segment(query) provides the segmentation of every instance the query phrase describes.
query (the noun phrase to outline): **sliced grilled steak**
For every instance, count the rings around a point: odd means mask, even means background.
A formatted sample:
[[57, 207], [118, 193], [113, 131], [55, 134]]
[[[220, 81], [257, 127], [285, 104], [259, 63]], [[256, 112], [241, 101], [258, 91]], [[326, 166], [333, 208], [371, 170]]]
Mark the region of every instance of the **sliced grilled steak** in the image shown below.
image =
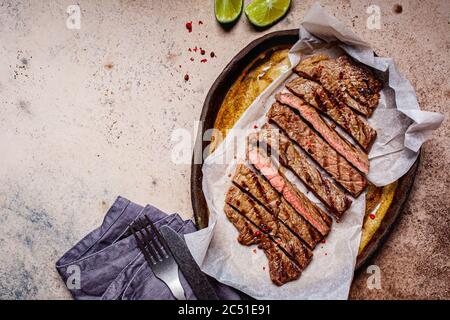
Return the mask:
[[313, 56], [302, 61], [293, 70], [300, 75], [319, 82], [331, 93], [337, 98], [345, 103], [353, 109], [369, 117], [378, 104], [379, 98], [379, 92], [381, 89], [381, 84], [369, 71], [351, 64], [348, 58], [344, 57], [336, 59], [330, 59], [325, 56], [322, 55], [318, 56]]
[[346, 84], [347, 89], [350, 95], [355, 99], [368, 106], [372, 113], [377, 106], [379, 101], [379, 93], [383, 87], [381, 82], [375, 78], [372, 72], [364, 66], [358, 65], [347, 56], [342, 56], [336, 59], [337, 64], [342, 70], [343, 74], [343, 78]]
[[248, 219], [264, 232], [266, 232], [297, 264], [303, 270], [309, 263], [312, 257], [312, 252], [285, 226], [280, 222], [268, 211], [263, 207], [257, 203], [248, 195], [235, 186], [233, 186], [228, 189], [225, 202]]
[[248, 152], [248, 158], [250, 162], [269, 182], [299, 214], [324, 236], [325, 236], [329, 233], [332, 219], [315, 204], [310, 200], [293, 185], [289, 181], [284, 175], [280, 167], [279, 171], [270, 158], [259, 148], [249, 145]]
[[238, 188], [235, 186], [231, 186], [227, 192], [225, 202], [231, 206], [242, 214], [249, 220], [259, 228], [263, 231], [274, 237], [278, 234], [278, 227], [279, 223], [276, 216], [266, 210]]
[[275, 102], [272, 106], [267, 115], [269, 119], [284, 131], [290, 138], [298, 143], [303, 150], [307, 153], [343, 187], [356, 197], [365, 189], [367, 182], [364, 176], [357, 170], [344, 158], [340, 155], [332, 148], [319, 136], [292, 110], [288, 107]]
[[276, 100], [281, 103], [289, 106], [299, 112], [302, 118], [312, 125], [312, 126], [329, 144], [333, 148], [357, 168], [361, 171], [367, 174], [369, 170], [369, 164], [368, 155], [360, 149], [357, 148], [343, 138], [320, 117], [319, 113], [302, 99], [290, 93], [278, 93], [276, 96]]
[[271, 280], [276, 284], [280, 286], [290, 281], [298, 279], [301, 274], [301, 270], [299, 268], [268, 236], [260, 232], [258, 229], [236, 210], [227, 204], [225, 204], [225, 212], [228, 218], [233, 224], [239, 232], [238, 240], [241, 244], [246, 245], [258, 244], [258, 248], [263, 250], [269, 262], [269, 272]]
[[249, 220], [245, 218], [230, 206], [227, 204], [225, 204], [224, 211], [227, 217], [233, 224], [239, 232], [238, 238], [238, 242], [245, 246], [249, 246], [253, 244], [260, 244], [260, 237], [261, 233]]
[[301, 77], [297, 77], [286, 84], [286, 87], [293, 93], [314, 107], [327, 115], [339, 125], [346, 132], [350, 135], [366, 150], [371, 146], [376, 137], [376, 130], [369, 126], [369, 124], [358, 116], [355, 112], [346, 105], [336, 99], [330, 94], [319, 84], [315, 82]]
[[285, 134], [265, 123], [261, 131], [251, 134], [249, 141], [255, 143], [255, 140], [268, 146], [278, 152], [280, 163], [292, 170], [305, 185], [323, 202], [339, 220], [352, 203], [342, 190], [337, 187], [331, 180], [323, 176], [317, 168], [308, 160], [306, 155], [296, 149], [290, 139], [285, 136]]
[[269, 274], [272, 282], [279, 286], [291, 281], [295, 280], [299, 278], [301, 274], [301, 270], [281, 249], [270, 240], [268, 236], [262, 234], [261, 241], [259, 247], [264, 250], [264, 252], [269, 262]]
[[311, 248], [314, 248], [317, 243], [322, 239], [322, 235], [313, 227], [300, 215], [292, 207], [270, 184], [267, 180], [254, 172], [244, 164], [239, 164], [232, 181], [242, 189], [249, 193], [263, 205], [272, 212]]

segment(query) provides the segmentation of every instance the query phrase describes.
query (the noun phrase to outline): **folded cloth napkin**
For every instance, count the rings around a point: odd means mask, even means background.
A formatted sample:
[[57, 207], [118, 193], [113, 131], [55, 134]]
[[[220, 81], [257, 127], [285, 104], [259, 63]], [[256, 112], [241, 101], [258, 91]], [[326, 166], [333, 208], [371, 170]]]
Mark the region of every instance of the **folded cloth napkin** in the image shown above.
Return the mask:
[[[122, 197], [118, 197], [107, 213], [101, 226], [87, 235], [57, 261], [56, 266], [57, 270], [75, 299], [134, 300], [150, 300], [175, 299], [165, 283], [154, 276], [143, 255], [138, 248], [134, 236], [128, 231], [128, 226], [139, 217], [147, 215], [158, 228], [166, 224], [179, 233], [184, 234], [196, 231], [195, 226], [191, 220], [183, 221], [181, 217], [177, 214], [168, 215], [154, 207], [149, 205], [142, 207]], [[236, 290], [217, 282], [214, 278], [209, 278], [219, 298], [228, 300], [241, 299], [239, 294]], [[187, 299], [197, 299], [180, 271], [179, 271], [180, 280], [185, 291]]]

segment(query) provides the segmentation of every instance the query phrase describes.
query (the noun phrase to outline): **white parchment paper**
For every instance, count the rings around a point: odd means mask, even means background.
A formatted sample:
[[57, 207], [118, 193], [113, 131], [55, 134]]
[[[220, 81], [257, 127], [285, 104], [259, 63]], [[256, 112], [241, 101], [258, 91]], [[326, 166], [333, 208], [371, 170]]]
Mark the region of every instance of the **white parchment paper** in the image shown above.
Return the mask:
[[[294, 76], [292, 70], [287, 70], [258, 97], [241, 117], [221, 145], [203, 163], [203, 188], [210, 213], [209, 227], [186, 236], [187, 243], [195, 259], [203, 271], [225, 284], [232, 286], [257, 299], [347, 299], [353, 275], [361, 234], [361, 227], [364, 215], [365, 201], [365, 194], [354, 200], [352, 205], [340, 223], [333, 223], [332, 230], [324, 243], [318, 245], [314, 251], [313, 260], [303, 273], [300, 279], [278, 287], [271, 282], [267, 265], [267, 259], [262, 250], [253, 251], [253, 247], [242, 246], [236, 240], [238, 233], [234, 226], [228, 221], [223, 211], [225, 194], [231, 183], [229, 175], [233, 173], [237, 163], [244, 158], [245, 142], [236, 140], [236, 136], [243, 138], [241, 130], [254, 130], [255, 123], [259, 126], [266, 122], [265, 115], [274, 100], [274, 94], [282, 90], [286, 80]], [[420, 110], [414, 90], [409, 82], [396, 69], [393, 60], [388, 58], [375, 57], [371, 48], [340, 22], [325, 12], [319, 4], [315, 4], [306, 15], [299, 29], [300, 40], [292, 47], [289, 56], [293, 67], [306, 55], [322, 52], [335, 57], [345, 52], [356, 60], [377, 70], [379, 77], [385, 80], [385, 86], [381, 93], [380, 104], [369, 120], [370, 125], [377, 130], [378, 136], [369, 154], [370, 168], [368, 179], [376, 185], [381, 186], [391, 183], [405, 174], [416, 160], [421, 145], [442, 122], [443, 116], [439, 114]], [[290, 179], [316, 203], [321, 204], [302, 184], [294, 175], [288, 175]], [[231, 150], [237, 149], [237, 157], [227, 161]]]

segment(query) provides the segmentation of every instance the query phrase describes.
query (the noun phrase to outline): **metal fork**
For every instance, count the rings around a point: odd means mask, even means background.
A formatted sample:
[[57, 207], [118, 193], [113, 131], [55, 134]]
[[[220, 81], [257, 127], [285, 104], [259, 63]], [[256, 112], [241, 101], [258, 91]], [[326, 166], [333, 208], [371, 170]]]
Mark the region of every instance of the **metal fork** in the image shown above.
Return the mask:
[[[178, 271], [178, 266], [171, 253], [166, 242], [160, 233], [156, 228], [148, 216], [144, 215], [144, 221], [139, 219], [129, 227], [137, 241], [138, 246], [156, 277], [163, 281], [169, 288], [177, 300], [186, 300], [185, 293], [180, 281]], [[148, 225], [156, 236], [155, 240], [149, 230]]]

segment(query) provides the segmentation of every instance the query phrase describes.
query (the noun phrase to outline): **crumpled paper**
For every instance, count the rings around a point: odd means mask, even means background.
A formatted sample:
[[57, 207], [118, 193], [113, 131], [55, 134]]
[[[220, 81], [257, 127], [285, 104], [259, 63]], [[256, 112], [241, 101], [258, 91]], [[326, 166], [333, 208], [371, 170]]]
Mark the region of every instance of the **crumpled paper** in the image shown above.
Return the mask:
[[[262, 250], [253, 251], [254, 247], [241, 246], [237, 241], [238, 232], [223, 212], [225, 194], [231, 183], [229, 175], [233, 173], [237, 163], [244, 158], [245, 144], [239, 131], [243, 129], [251, 131], [256, 123], [259, 127], [266, 122], [265, 115], [274, 100], [274, 94], [282, 90], [286, 80], [294, 76], [292, 70], [288, 70], [277, 79], [255, 100], [238, 121], [222, 143], [203, 163], [203, 189], [210, 213], [209, 227], [186, 236], [186, 241], [195, 259], [203, 271], [221, 282], [236, 288], [257, 299], [347, 299], [352, 279], [360, 241], [365, 205], [365, 193], [354, 200], [352, 205], [340, 223], [334, 222], [332, 229], [325, 242], [315, 247], [313, 260], [304, 271], [300, 279], [278, 287], [271, 282], [267, 265], [267, 259]], [[405, 174], [417, 159], [421, 146], [439, 126], [444, 118], [441, 114], [420, 110], [414, 90], [409, 82], [397, 71], [393, 59], [376, 57], [369, 45], [360, 39], [349, 29], [335, 18], [326, 13], [319, 4], [315, 4], [306, 15], [299, 29], [300, 40], [291, 48], [289, 55], [292, 67], [296, 65], [303, 56], [319, 52], [337, 56], [345, 52], [356, 60], [375, 69], [379, 77], [387, 83], [381, 93], [380, 103], [369, 121], [370, 125], [377, 130], [378, 136], [369, 154], [370, 164], [369, 180], [379, 186], [386, 185], [398, 179]], [[320, 203], [302, 184], [294, 175], [290, 174], [288, 178], [298, 186], [312, 200], [324, 208]], [[237, 150], [237, 158], [230, 161], [224, 161], [232, 149]]]

